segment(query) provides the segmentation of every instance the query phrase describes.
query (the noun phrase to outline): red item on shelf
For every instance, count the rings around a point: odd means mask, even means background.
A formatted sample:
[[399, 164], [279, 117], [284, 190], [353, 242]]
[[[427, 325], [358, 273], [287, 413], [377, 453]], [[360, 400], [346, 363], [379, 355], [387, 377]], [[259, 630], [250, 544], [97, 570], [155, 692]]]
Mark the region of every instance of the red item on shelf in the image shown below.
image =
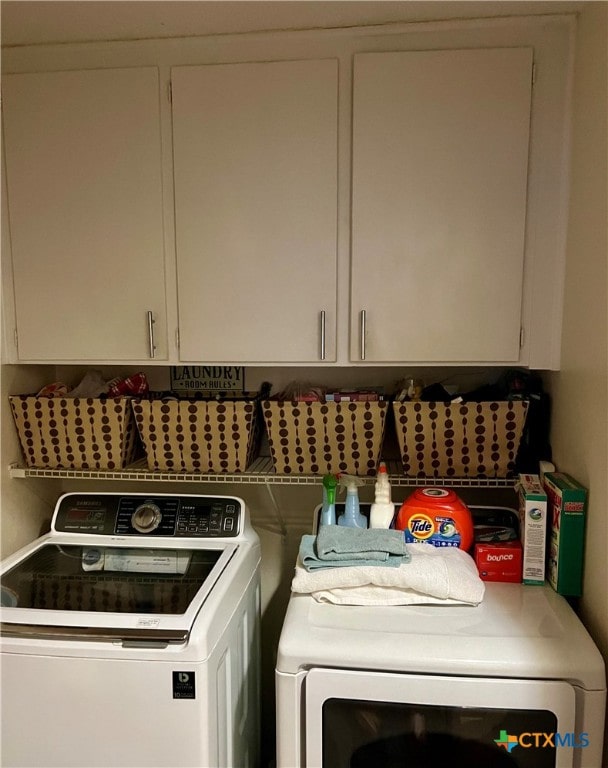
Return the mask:
[[140, 372], [123, 379], [115, 380], [111, 382], [108, 390], [108, 394], [113, 397], [117, 397], [127, 395], [141, 395], [145, 394], [149, 391], [149, 387], [145, 373]]

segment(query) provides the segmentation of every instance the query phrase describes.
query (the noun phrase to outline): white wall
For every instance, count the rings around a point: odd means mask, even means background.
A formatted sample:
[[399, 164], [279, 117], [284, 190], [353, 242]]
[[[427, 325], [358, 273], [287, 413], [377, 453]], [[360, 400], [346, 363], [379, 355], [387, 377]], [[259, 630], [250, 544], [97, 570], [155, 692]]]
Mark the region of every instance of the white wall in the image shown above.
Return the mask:
[[[590, 489], [586, 545], [584, 592], [580, 605], [581, 616], [604, 656], [608, 661], [608, 571], [605, 566], [608, 547], [608, 349], [607, 321], [608, 243], [607, 157], [608, 143], [607, 109], [608, 39], [608, 3], [598, 2], [585, 5], [577, 29], [573, 103], [571, 193], [562, 346], [562, 370], [551, 375], [549, 381], [553, 400], [552, 443], [555, 463]], [[608, 760], [608, 738], [604, 757]]]

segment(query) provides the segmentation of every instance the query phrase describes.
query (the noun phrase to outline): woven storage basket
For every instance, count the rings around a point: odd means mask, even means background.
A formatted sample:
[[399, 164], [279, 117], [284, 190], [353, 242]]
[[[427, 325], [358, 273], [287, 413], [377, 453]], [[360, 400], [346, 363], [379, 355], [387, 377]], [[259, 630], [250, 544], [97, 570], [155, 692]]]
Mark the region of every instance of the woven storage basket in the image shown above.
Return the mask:
[[143, 443], [149, 469], [176, 472], [216, 473], [225, 472], [236, 473], [245, 471], [253, 459], [258, 446], [259, 428], [258, 410], [259, 402], [255, 400], [203, 400], [135, 399], [133, 405], [136, 425]]
[[426, 402], [413, 402], [393, 403], [396, 430], [401, 452], [404, 474], [408, 476], [427, 477], [506, 477], [513, 473], [529, 404], [525, 401], [504, 401], [459, 404]]
[[382, 447], [388, 403], [383, 401], [361, 402], [285, 402], [272, 400], [263, 402], [262, 406], [274, 468], [278, 474], [320, 474], [342, 472], [355, 475], [375, 475]]
[[71, 398], [18, 395], [9, 398], [26, 465], [33, 468], [93, 469], [122, 469], [136, 458], [139, 444], [129, 398]]

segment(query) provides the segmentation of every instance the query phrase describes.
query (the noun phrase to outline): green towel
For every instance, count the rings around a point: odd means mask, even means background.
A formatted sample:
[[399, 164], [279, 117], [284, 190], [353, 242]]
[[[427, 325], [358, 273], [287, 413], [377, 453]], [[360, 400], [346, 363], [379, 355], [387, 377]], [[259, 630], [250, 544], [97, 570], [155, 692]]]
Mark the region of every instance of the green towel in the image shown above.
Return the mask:
[[317, 556], [323, 560], [349, 560], [353, 559], [386, 561], [390, 555], [406, 556], [405, 538], [402, 531], [378, 528], [366, 529], [336, 525], [322, 525], [319, 529], [317, 536], [316, 548]]
[[[303, 535], [300, 545], [299, 553], [302, 564], [308, 572], [326, 568], [330, 568], [354, 566], [374, 566], [397, 567], [410, 560], [410, 554], [404, 551], [404, 555], [397, 555], [386, 552], [380, 553], [383, 557], [365, 557], [361, 552], [355, 553], [349, 558], [342, 557], [341, 559], [319, 558], [317, 551], [317, 537], [313, 535]], [[332, 528], [338, 526], [327, 526]]]

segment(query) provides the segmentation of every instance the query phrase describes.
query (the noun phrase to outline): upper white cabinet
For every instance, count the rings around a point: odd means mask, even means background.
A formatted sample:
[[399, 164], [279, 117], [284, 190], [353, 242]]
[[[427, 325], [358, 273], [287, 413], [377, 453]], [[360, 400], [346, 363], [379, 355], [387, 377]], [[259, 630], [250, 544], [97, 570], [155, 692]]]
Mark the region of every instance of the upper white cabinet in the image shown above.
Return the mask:
[[19, 361], [144, 361], [152, 357], [167, 359], [165, 285], [158, 69], [152, 67], [3, 75], [2, 83], [3, 115], [15, 309]]
[[569, 120], [574, 19], [564, 15], [362, 29], [314, 30], [167, 40], [5, 48], [2, 52], [5, 177], [3, 208], [3, 273], [4, 348], [7, 362], [207, 363], [268, 366], [520, 365], [542, 370], [559, 369], [568, 218]]
[[369, 53], [354, 56], [353, 123], [352, 269], [350, 360], [376, 362], [478, 362], [519, 360], [532, 76], [532, 51], [529, 47], [492, 49]]
[[337, 194], [338, 68], [336, 59], [176, 67], [172, 69], [172, 91], [179, 338], [180, 361], [253, 362], [314, 362], [335, 360], [337, 239]]

